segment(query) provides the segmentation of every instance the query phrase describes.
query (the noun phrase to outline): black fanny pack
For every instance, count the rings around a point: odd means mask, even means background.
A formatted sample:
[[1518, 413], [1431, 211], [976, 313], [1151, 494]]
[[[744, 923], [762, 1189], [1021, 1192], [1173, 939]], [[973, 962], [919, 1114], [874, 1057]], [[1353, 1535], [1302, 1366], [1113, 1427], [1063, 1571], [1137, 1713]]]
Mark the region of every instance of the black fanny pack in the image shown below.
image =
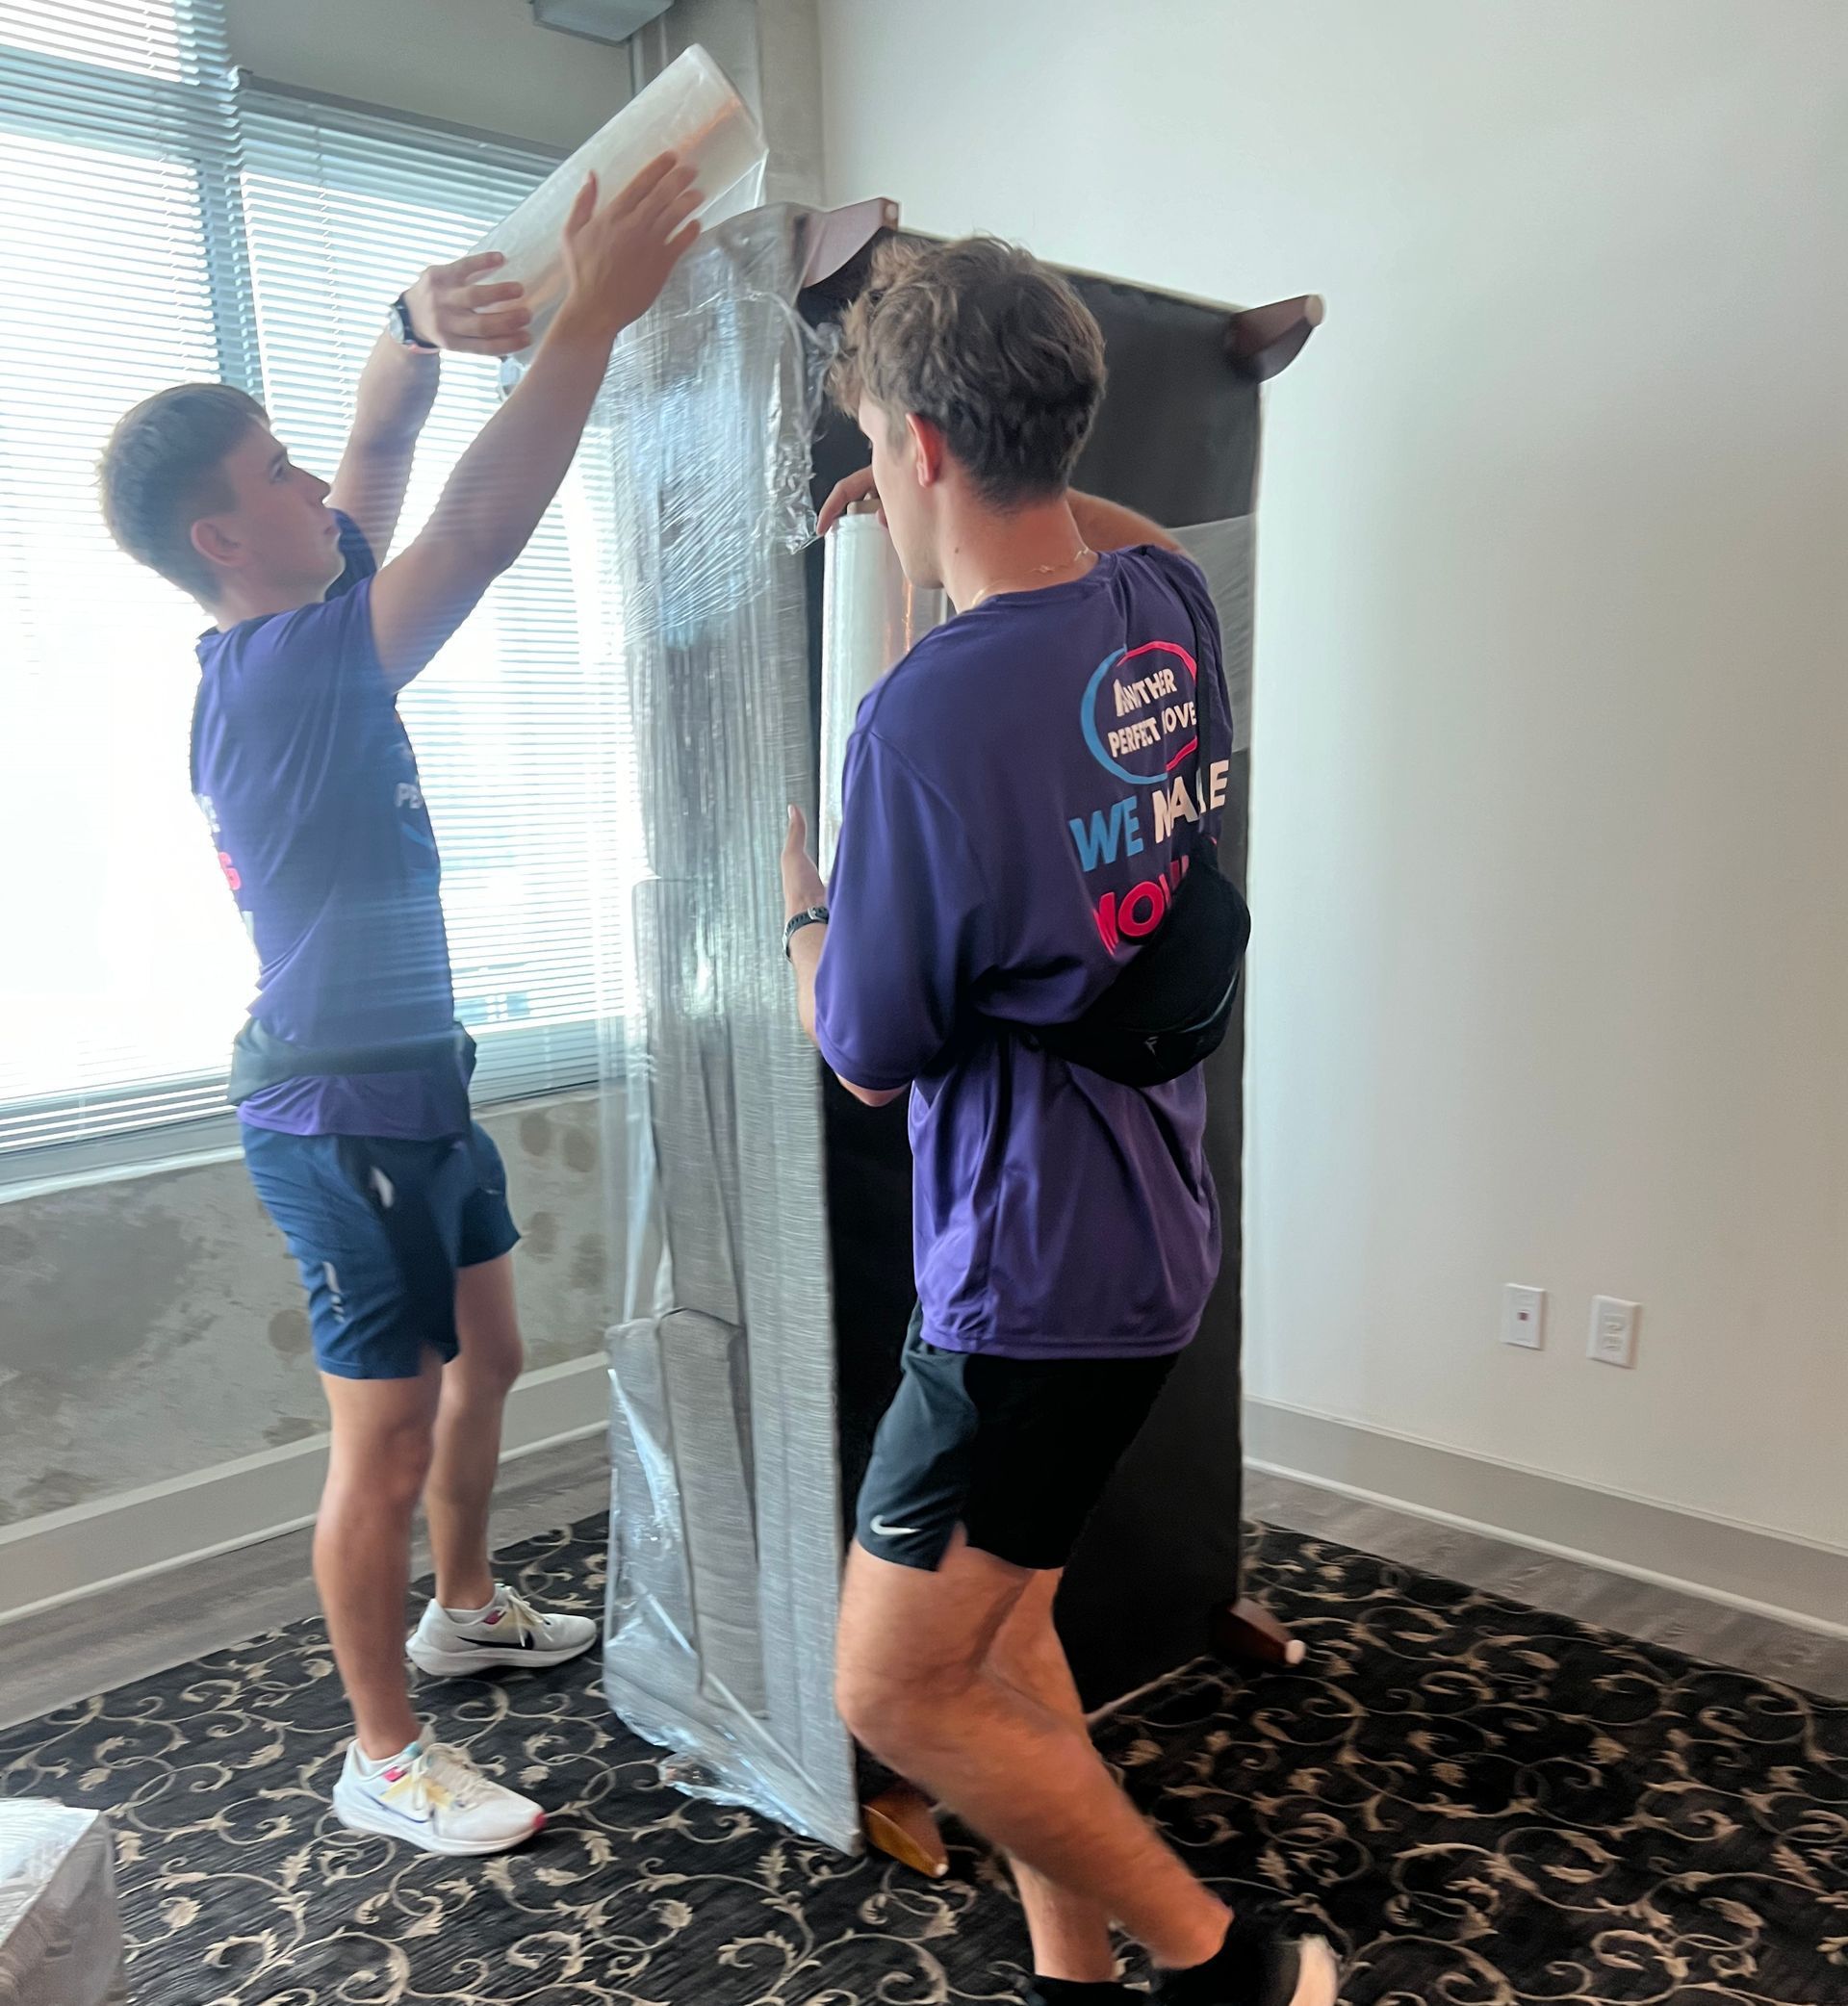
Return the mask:
[[359, 1046], [311, 1047], [281, 1039], [251, 1017], [235, 1038], [226, 1097], [232, 1106], [240, 1105], [260, 1092], [296, 1078], [408, 1071], [435, 1071], [457, 1067], [465, 1082], [473, 1076], [476, 1046], [472, 1035], [458, 1022], [437, 1037]]
[[1204, 844], [1191, 857], [1159, 932], [1081, 1016], [1065, 1024], [1017, 1028], [1029, 1042], [1069, 1063], [1124, 1084], [1146, 1088], [1177, 1078], [1208, 1058], [1223, 1042], [1234, 1015], [1251, 919], [1245, 899], [1219, 867], [1215, 847]]

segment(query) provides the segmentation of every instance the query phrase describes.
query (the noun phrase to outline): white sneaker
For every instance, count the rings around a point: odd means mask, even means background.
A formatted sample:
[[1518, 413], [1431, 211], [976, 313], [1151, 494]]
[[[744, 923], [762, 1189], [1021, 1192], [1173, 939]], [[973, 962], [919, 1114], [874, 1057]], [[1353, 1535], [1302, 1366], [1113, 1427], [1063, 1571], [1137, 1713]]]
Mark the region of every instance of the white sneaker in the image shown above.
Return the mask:
[[493, 1604], [484, 1617], [461, 1623], [432, 1601], [407, 1643], [407, 1655], [419, 1670], [435, 1677], [460, 1677], [498, 1667], [550, 1668], [583, 1655], [598, 1640], [597, 1623], [579, 1615], [541, 1612], [505, 1586], [497, 1586]]
[[361, 1768], [357, 1744], [348, 1747], [344, 1770], [333, 1791], [333, 1807], [340, 1821], [350, 1830], [398, 1839], [435, 1854], [459, 1857], [496, 1854], [523, 1844], [543, 1829], [547, 1817], [539, 1806], [487, 1778], [464, 1750], [435, 1741], [427, 1728], [417, 1745], [372, 1775]]

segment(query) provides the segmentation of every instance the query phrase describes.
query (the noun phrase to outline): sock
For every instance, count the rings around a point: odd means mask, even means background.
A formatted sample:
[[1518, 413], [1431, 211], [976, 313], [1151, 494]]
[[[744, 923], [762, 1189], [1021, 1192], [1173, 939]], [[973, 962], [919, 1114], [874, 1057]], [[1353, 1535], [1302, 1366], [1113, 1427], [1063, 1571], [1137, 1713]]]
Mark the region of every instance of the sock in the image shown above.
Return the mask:
[[485, 1622], [494, 1612], [498, 1605], [498, 1594], [482, 1608], [466, 1610], [443, 1607], [443, 1613], [452, 1622], [462, 1627]]
[[388, 1769], [406, 1764], [420, 1753], [420, 1742], [414, 1742], [395, 1755], [376, 1762], [367, 1757], [357, 1741], [353, 1745], [354, 1760], [360, 1774], [369, 1780], [375, 1780]]
[[1227, 1975], [1226, 1968], [1238, 1956], [1237, 1944], [1241, 1934], [1235, 1920], [1228, 1922], [1226, 1936], [1214, 1955], [1202, 1963], [1189, 1967], [1164, 1969], [1157, 1974], [1156, 1996], [1173, 2006], [1188, 2006], [1194, 2001], [1208, 2002], [1223, 1995], [1219, 1983]]
[[1123, 2001], [1143, 1998], [1116, 1981], [1086, 1982], [1041, 1976], [1036, 1973], [1032, 1981], [1034, 1992], [1045, 2006], [1120, 2006]]

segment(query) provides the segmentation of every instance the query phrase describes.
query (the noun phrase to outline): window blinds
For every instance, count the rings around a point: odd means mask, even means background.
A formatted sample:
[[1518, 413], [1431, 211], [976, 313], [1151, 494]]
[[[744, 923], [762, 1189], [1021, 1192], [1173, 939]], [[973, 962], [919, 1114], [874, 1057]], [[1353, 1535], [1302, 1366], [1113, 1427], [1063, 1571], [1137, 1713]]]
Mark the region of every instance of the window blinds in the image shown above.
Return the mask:
[[[594, 1078], [597, 1007], [591, 947], [601, 874], [621, 845], [627, 737], [601, 699], [592, 669], [611, 650], [617, 623], [602, 587], [596, 529], [606, 511], [577, 471], [526, 553], [400, 701], [439, 838], [457, 1006], [480, 1042], [479, 1093], [500, 1098]], [[424, 265], [455, 258], [522, 198], [553, 163], [481, 141], [291, 100], [252, 94], [244, 103], [244, 205], [267, 408], [298, 462], [330, 477], [350, 420], [352, 388], [388, 303]], [[424, 433], [398, 540], [407, 541], [427, 514], [449, 469], [497, 405], [498, 368], [480, 358], [446, 357], [441, 394]]]
[[[227, 1045], [251, 997], [255, 967], [187, 786], [187, 738], [202, 614], [177, 592], [115, 552], [97, 512], [93, 468], [112, 423], [131, 403], [172, 381], [221, 376], [257, 391], [297, 460], [331, 476], [350, 416], [354, 384], [389, 302], [424, 265], [456, 256], [551, 168], [550, 159], [484, 141], [233, 88], [218, 0], [0, 0], [0, 184], [8, 189], [14, 352], [0, 396], [0, 1183], [165, 1154], [228, 1133], [221, 1095]], [[635, 843], [627, 733], [595, 671], [616, 646], [620, 629], [595, 553], [607, 507], [577, 473], [526, 556], [402, 700], [442, 845], [458, 1007], [481, 1040], [478, 1097], [513, 1097], [594, 1077], [598, 1009], [591, 945], [600, 905]], [[415, 532], [453, 460], [496, 404], [494, 365], [452, 356], [422, 448], [398, 541]]]
[[237, 263], [230, 81], [217, 16], [175, 0], [0, 0], [0, 185], [6, 189], [11, 357], [0, 382], [0, 1150], [186, 1120], [218, 1104], [225, 1047], [249, 983], [248, 947], [221, 891], [199, 867], [200, 823], [186, 785], [186, 734], [199, 611], [172, 589], [116, 553], [99, 519], [95, 461], [117, 415], [171, 381], [212, 376], [249, 381], [255, 370]]

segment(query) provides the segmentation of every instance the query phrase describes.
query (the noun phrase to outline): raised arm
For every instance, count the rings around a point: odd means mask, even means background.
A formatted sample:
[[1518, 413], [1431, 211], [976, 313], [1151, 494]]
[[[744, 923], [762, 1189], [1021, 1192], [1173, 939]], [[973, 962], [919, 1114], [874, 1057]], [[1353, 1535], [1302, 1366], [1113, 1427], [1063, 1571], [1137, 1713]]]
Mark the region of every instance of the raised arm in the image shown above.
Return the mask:
[[417, 441], [438, 391], [440, 349], [493, 356], [513, 353], [526, 345], [529, 314], [518, 284], [486, 282], [486, 275], [504, 262], [500, 253], [486, 253], [424, 270], [403, 296], [409, 343], [393, 328], [381, 333], [359, 379], [353, 426], [334, 479], [330, 504], [355, 520], [377, 557], [384, 558], [398, 521]]
[[[1101, 552], [1145, 545], [1177, 551], [1182, 548], [1168, 531], [1147, 517], [1116, 503], [1071, 489], [1066, 498], [1081, 536], [1092, 551]], [[817, 530], [825, 536], [850, 508], [864, 501], [878, 499], [871, 466], [845, 476], [829, 495], [818, 513]]]
[[563, 233], [569, 292], [528, 370], [454, 467], [428, 523], [412, 544], [380, 572], [371, 591], [373, 631], [380, 661], [394, 688], [411, 680], [442, 647], [493, 581], [518, 558], [552, 501], [574, 458], [618, 334], [652, 306], [676, 263], [698, 235], [693, 169], [663, 154], [601, 210], [594, 175], [580, 192]]
[[1090, 547], [1099, 553], [1145, 545], [1175, 551], [1182, 548], [1171, 534], [1154, 521], [1128, 508], [1074, 490], [1067, 498], [1081, 535]]

